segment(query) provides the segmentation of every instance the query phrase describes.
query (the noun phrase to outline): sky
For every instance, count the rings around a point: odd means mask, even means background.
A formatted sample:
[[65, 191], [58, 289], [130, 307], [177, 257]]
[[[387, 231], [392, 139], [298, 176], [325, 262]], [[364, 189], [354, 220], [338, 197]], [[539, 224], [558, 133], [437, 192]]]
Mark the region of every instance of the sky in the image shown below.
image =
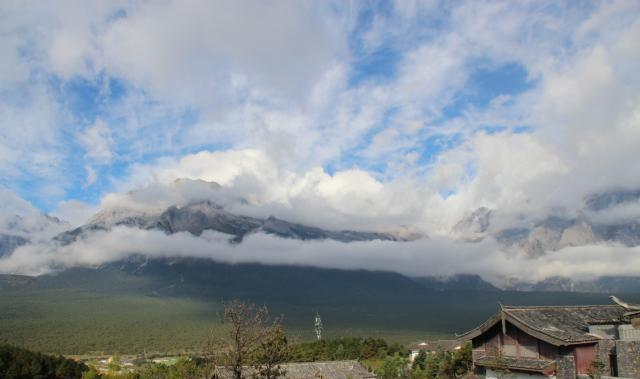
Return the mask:
[[268, 213], [313, 225], [379, 230], [404, 228], [432, 236], [444, 235], [461, 217], [482, 206], [532, 218], [553, 210], [576, 215], [588, 194], [615, 189], [640, 187], [640, 75], [640, 4], [636, 1], [223, 1], [159, 1], [5, 1], [0, 8], [0, 186], [9, 198], [19, 197], [37, 209], [78, 225], [96, 212], [122, 198], [127, 191], [170, 183], [179, 178], [214, 180]]

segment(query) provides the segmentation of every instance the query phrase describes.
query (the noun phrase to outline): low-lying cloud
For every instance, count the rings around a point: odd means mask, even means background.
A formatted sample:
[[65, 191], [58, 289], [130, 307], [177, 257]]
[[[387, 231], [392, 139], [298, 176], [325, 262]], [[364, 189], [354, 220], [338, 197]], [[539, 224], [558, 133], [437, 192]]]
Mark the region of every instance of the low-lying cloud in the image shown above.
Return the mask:
[[254, 263], [310, 266], [345, 269], [360, 269], [394, 271], [411, 276], [447, 276], [459, 273], [476, 273], [499, 286], [514, 278], [520, 281], [537, 281], [553, 276], [563, 276], [578, 279], [591, 279], [603, 275], [637, 275], [640, 264], [640, 247], [625, 247], [614, 245], [597, 245], [567, 248], [549, 253], [542, 257], [532, 259], [523, 254], [505, 251], [493, 240], [475, 243], [455, 242], [445, 238], [423, 239], [409, 242], [375, 241], [343, 243], [331, 240], [315, 241], [304, 241], [280, 238], [260, 233], [247, 236], [242, 243], [233, 245], [228, 242], [229, 236], [218, 232], [206, 231], [198, 237], [185, 232], [168, 235], [160, 231], [138, 229], [126, 227], [116, 227], [109, 231], [97, 231], [67, 246], [31, 245], [20, 247], [11, 255], [0, 260], [0, 272], [39, 275], [69, 267], [82, 266], [91, 267], [124, 259], [134, 254], [141, 254], [153, 258], [187, 257], [204, 258], [226, 263]]

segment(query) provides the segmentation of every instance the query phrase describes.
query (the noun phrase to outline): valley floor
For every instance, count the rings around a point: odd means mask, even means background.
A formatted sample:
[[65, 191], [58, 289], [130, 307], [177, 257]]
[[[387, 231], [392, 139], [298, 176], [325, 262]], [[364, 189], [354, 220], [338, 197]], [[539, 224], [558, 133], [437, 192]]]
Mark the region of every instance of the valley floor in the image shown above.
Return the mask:
[[[70, 354], [150, 354], [154, 353], [171, 354], [201, 351], [212, 336], [223, 331], [220, 319], [223, 306], [220, 299], [180, 297], [161, 297], [130, 293], [120, 295], [81, 290], [64, 289], [4, 288], [0, 290], [0, 341], [44, 352]], [[316, 311], [321, 314], [325, 326], [324, 335], [328, 338], [346, 336], [382, 337], [390, 341], [408, 343], [429, 338], [450, 338], [477, 325], [496, 310], [498, 301], [508, 304], [609, 304], [607, 296], [600, 294], [567, 293], [457, 292], [435, 292], [410, 300], [354, 301], [347, 303], [332, 303], [326, 299], [283, 303], [256, 300], [257, 304], [266, 303], [274, 315], [283, 315], [286, 331], [297, 340], [306, 341], [314, 338], [313, 322]], [[637, 302], [640, 298], [638, 294], [625, 298]]]

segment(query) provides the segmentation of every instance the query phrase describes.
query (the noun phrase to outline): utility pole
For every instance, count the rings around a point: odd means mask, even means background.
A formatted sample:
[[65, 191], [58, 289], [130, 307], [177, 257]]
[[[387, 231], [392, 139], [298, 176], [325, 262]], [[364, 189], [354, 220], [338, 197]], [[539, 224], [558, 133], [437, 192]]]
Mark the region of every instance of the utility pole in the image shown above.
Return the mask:
[[321, 337], [322, 333], [323, 327], [321, 318], [319, 314], [320, 313], [317, 313], [315, 319], [315, 330], [316, 336], [318, 341], [321, 340], [322, 336]]

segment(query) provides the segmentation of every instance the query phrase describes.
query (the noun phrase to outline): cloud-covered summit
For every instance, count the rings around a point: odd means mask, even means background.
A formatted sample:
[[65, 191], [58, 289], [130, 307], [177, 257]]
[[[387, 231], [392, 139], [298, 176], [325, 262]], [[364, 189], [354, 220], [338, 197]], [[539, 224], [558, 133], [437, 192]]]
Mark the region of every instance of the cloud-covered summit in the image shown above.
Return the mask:
[[[591, 241], [593, 249], [628, 249], [621, 236], [632, 234], [640, 209], [634, 200], [604, 209], [584, 205], [589, 196], [640, 189], [640, 165], [634, 164], [640, 144], [640, 79], [636, 72], [640, 62], [640, 6], [637, 1], [581, 2], [408, 1], [354, 2], [235, 1], [210, 3], [196, 0], [152, 2], [3, 2], [0, 12], [0, 185], [33, 204], [39, 212], [50, 213], [79, 227], [98, 211], [120, 207], [146, 212], [206, 195], [206, 184], [185, 184], [182, 190], [166, 190], [178, 178], [216, 182], [231, 212], [259, 218], [274, 216], [287, 221], [327, 229], [418, 234], [449, 241], [455, 226], [479, 208], [491, 210], [490, 223], [459, 239], [480, 243], [456, 242], [474, 251], [506, 236], [533, 246], [543, 239], [554, 246], [548, 256], [560, 257], [576, 240]], [[546, 274], [557, 261], [542, 262], [531, 268], [533, 276]], [[565, 229], [556, 227], [555, 219], [572, 221]], [[399, 271], [407, 267], [394, 260]]]
[[[278, 201], [257, 196], [256, 180], [230, 180], [224, 185], [202, 180], [181, 179], [165, 183], [150, 183], [139, 189], [112, 195], [104, 199], [101, 209], [79, 228], [70, 228], [51, 239], [23, 243], [0, 261], [0, 271], [7, 273], [40, 274], [76, 266], [94, 267], [140, 255], [152, 258], [194, 257], [229, 263], [261, 263], [394, 271], [413, 276], [444, 276], [473, 272], [501, 287], [524, 281], [534, 282], [556, 277], [570, 277], [577, 280], [588, 280], [606, 275], [638, 276], [637, 268], [640, 263], [640, 217], [602, 220], [594, 216], [623, 205], [636, 204], [640, 199], [615, 193], [601, 194], [600, 198], [607, 198], [607, 206], [590, 214], [582, 213], [580, 218], [552, 215], [536, 220], [535, 216], [519, 215], [515, 224], [506, 224], [514, 215], [484, 208], [472, 212], [453, 226], [447, 233], [415, 233], [410, 230], [427, 231], [428, 222], [418, 222], [410, 227], [383, 228], [383, 221], [391, 225], [394, 217], [381, 213], [359, 231], [339, 227], [340, 223], [367, 219], [344, 212], [335, 218], [338, 222], [324, 229], [316, 226], [339, 209], [325, 208], [316, 220], [313, 215], [318, 209], [310, 199], [327, 204], [333, 203], [316, 192], [318, 183], [303, 193], [286, 193]], [[301, 225], [286, 218], [287, 214], [303, 215], [307, 222]], [[296, 196], [302, 196], [308, 201], [296, 201]], [[364, 231], [376, 225], [383, 229]], [[324, 180], [334, 180], [329, 174]], [[248, 181], [252, 186], [244, 187]]]

